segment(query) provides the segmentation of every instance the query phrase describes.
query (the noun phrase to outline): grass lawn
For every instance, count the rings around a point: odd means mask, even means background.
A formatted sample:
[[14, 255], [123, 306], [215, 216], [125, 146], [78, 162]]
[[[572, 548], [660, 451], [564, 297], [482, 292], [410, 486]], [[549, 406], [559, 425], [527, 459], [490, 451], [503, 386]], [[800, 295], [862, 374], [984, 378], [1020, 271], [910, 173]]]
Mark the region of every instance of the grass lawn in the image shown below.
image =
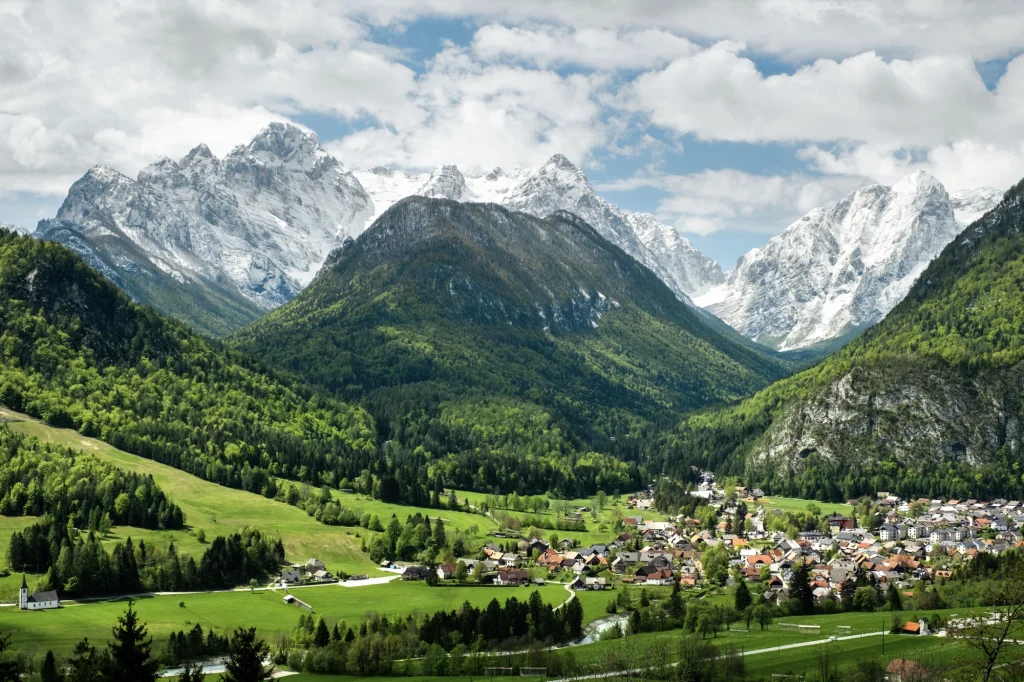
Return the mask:
[[839, 513], [847, 516], [851, 515], [854, 510], [852, 506], [840, 503], [819, 502], [814, 500], [796, 498], [774, 497], [762, 498], [755, 504], [762, 505], [767, 509], [778, 508], [783, 511], [796, 512], [807, 512], [807, 505], [813, 503], [825, 514]]
[[[189, 628], [198, 622], [205, 630], [213, 628], [223, 634], [240, 625], [257, 627], [263, 637], [272, 643], [278, 633], [291, 631], [302, 612], [299, 607], [284, 604], [281, 591], [239, 592], [150, 597], [137, 601], [137, 608], [158, 647], [162, 648], [170, 632]], [[384, 585], [348, 588], [335, 585], [296, 589], [292, 593], [312, 606], [316, 615], [323, 615], [330, 621], [341, 620], [356, 624], [367, 611], [392, 616], [456, 609], [466, 601], [481, 608], [496, 597], [501, 602], [513, 596], [525, 600], [533, 590], [518, 588], [472, 587], [431, 588], [422, 583], [397, 580]], [[127, 607], [127, 600], [118, 600], [67, 605], [59, 610], [39, 612], [25, 612], [9, 607], [0, 609], [0, 632], [10, 632], [13, 649], [41, 653], [49, 649], [66, 654], [84, 636], [92, 642], [105, 642], [116, 619]], [[568, 596], [562, 585], [547, 585], [537, 588], [546, 602], [558, 605]]]
[[[582, 546], [589, 546], [596, 543], [606, 544], [614, 540], [616, 534], [613, 529], [616, 513], [620, 516], [640, 515], [647, 519], [662, 520], [668, 517], [655, 511], [637, 511], [626, 508], [627, 495], [609, 496], [602, 511], [597, 513], [597, 521], [588, 513], [583, 514], [587, 531], [568, 531], [549, 529], [541, 529], [541, 534], [545, 539], [554, 533], [561, 539], [570, 538], [575, 540]], [[478, 505], [485, 501], [488, 494], [463, 490], [455, 490], [456, 494], [460, 501], [467, 499], [474, 505]], [[529, 516], [537, 516], [531, 511], [517, 511], [505, 509], [493, 509], [491, 513], [498, 514], [503, 513], [515, 518], [522, 519]], [[593, 500], [581, 498], [563, 501], [574, 507], [593, 507]], [[557, 518], [552, 505], [548, 510], [542, 512], [538, 515], [553, 521]], [[556, 499], [546, 495], [550, 505], [555, 503]]]
[[252, 493], [220, 486], [169, 466], [121, 451], [101, 441], [85, 437], [72, 430], [55, 428], [33, 419], [3, 410], [3, 416], [13, 420], [8, 425], [16, 431], [91, 453], [122, 468], [153, 476], [159, 486], [185, 513], [188, 530], [175, 532], [115, 529], [116, 540], [131, 534], [134, 540], [138, 537], [165, 543], [171, 537], [182, 551], [200, 555], [203, 550], [193, 535], [199, 529], [204, 529], [208, 541], [219, 535], [226, 535], [250, 525], [283, 538], [288, 561], [303, 562], [312, 556], [323, 560], [331, 571], [337, 572], [382, 574], [360, 549], [359, 529], [324, 526], [300, 509]]
[[484, 515], [469, 512], [417, 507], [383, 502], [361, 494], [340, 492], [332, 489], [332, 498], [336, 500], [343, 506], [357, 512], [360, 516], [365, 513], [378, 516], [383, 526], [387, 527], [389, 518], [394, 515], [404, 524], [407, 517], [419, 513], [434, 519], [440, 518], [447, 528], [453, 528], [467, 533], [482, 544], [487, 541], [487, 532], [498, 528], [496, 522]]

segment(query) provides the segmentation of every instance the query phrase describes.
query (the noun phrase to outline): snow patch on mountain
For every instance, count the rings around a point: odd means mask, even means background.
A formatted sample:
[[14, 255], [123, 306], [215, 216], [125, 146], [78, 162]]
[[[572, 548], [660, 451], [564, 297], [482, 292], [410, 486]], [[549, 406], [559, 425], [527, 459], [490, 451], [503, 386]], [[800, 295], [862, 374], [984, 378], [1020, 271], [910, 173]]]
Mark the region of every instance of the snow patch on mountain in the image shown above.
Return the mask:
[[206, 145], [199, 145], [177, 162], [164, 157], [143, 169], [135, 180], [103, 165], [90, 170], [72, 186], [57, 215], [57, 222], [77, 224], [81, 233], [92, 241], [101, 236], [122, 237], [136, 244], [157, 267], [182, 282], [183, 278], [204, 278], [234, 286], [245, 297], [266, 310], [286, 302], [313, 278], [330, 251], [347, 237], [359, 234], [375, 207], [357, 178], [322, 149], [315, 135], [288, 124], [272, 123], [247, 144], [237, 147], [221, 160], [214, 156]]
[[11, 231], [24, 235], [29, 235], [33, 233], [33, 230], [16, 224], [0, 221], [0, 229]]
[[368, 225], [391, 205], [407, 196], [414, 195], [468, 202], [498, 203], [510, 209], [543, 218], [559, 210], [573, 212], [594, 227], [601, 235], [651, 269], [684, 301], [725, 280], [719, 264], [704, 255], [671, 227], [658, 222], [652, 214], [628, 214], [597, 195], [584, 173], [562, 154], [555, 154], [545, 164], [533, 169], [516, 168], [509, 172], [496, 168], [486, 173], [463, 171], [452, 165], [441, 166], [429, 174], [410, 174], [382, 167], [355, 174], [372, 198], [376, 211]]
[[371, 197], [375, 208], [374, 214], [369, 217], [364, 226], [368, 227], [391, 205], [408, 196], [421, 196], [471, 202], [500, 203], [524, 171], [518, 167], [508, 172], [498, 167], [488, 171], [462, 171], [454, 165], [444, 165], [429, 173], [413, 174], [383, 166], [373, 168], [367, 171], [356, 171], [354, 174]]
[[951, 194], [950, 198], [957, 222], [963, 227], [970, 225], [996, 206], [1002, 199], [1004, 192], [988, 186], [978, 188], [958, 191]]
[[878, 321], [902, 300], [923, 270], [962, 229], [962, 222], [987, 205], [993, 193], [986, 190], [963, 194], [959, 221], [952, 200], [940, 182], [925, 172], [914, 172], [891, 187], [871, 185], [852, 192], [834, 207], [814, 209], [764, 246], [744, 254], [725, 282], [695, 300], [751, 339], [786, 351], [836, 339]]

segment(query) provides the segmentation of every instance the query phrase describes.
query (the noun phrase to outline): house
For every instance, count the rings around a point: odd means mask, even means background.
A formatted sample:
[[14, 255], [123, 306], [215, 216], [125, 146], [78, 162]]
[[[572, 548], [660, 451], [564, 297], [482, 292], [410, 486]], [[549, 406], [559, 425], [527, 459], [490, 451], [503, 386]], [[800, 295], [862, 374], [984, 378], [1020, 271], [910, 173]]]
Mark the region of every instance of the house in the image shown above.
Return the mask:
[[54, 590], [45, 591], [29, 594], [27, 584], [23, 573], [23, 579], [19, 594], [19, 609], [24, 610], [44, 610], [60, 608], [60, 601], [57, 592]]
[[616, 556], [611, 565], [613, 572], [620, 573], [624, 572], [628, 568], [640, 562], [640, 554], [637, 552], [621, 552]]
[[604, 590], [607, 586], [607, 580], [603, 577], [587, 577], [585, 580], [586, 589], [591, 590]]
[[437, 571], [438, 578], [442, 580], [449, 580], [455, 577], [456, 567], [454, 564], [442, 564], [438, 566]]
[[314, 582], [323, 583], [331, 582], [335, 579], [330, 573], [323, 569], [320, 569], [311, 574], [310, 577]]
[[292, 583], [302, 581], [302, 573], [300, 569], [296, 567], [292, 567], [281, 572], [280, 580], [283, 582], [287, 582]]
[[529, 576], [525, 570], [510, 568], [500, 568], [498, 574], [494, 581], [496, 585], [503, 586], [517, 586], [529, 583]]
[[407, 566], [400, 576], [404, 580], [425, 580], [431, 572], [429, 568], [425, 566], [411, 565], [413, 566]]
[[563, 559], [562, 555], [552, 549], [546, 549], [537, 559], [537, 564], [545, 567], [551, 570], [558, 570], [561, 566]]
[[311, 574], [317, 571], [326, 569], [325, 564], [320, 560], [314, 558], [310, 558], [305, 564], [304, 567], [306, 572]]
[[577, 591], [586, 589], [586, 585], [585, 581], [582, 577], [578, 576], [568, 584], [568, 588], [574, 591]]
[[900, 631], [905, 634], [922, 635], [929, 635], [930, 633], [926, 620], [921, 620], [916, 622], [912, 621], [905, 622]]
[[497, 557], [491, 557], [496, 559], [500, 567], [506, 567], [511, 568], [520, 566], [522, 562], [521, 558], [518, 554], [512, 553], [504, 553]]

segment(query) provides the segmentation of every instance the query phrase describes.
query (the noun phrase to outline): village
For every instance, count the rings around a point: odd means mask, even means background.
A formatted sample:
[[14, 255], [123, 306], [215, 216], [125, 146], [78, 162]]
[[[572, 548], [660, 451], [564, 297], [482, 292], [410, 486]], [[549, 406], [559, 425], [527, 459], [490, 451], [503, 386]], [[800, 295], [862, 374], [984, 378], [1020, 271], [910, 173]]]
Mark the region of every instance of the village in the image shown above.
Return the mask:
[[[688, 494], [700, 499], [699, 517], [659, 515], [654, 504], [654, 486], [627, 497], [624, 511], [608, 541], [582, 546], [572, 538], [523, 537], [507, 531], [480, 547], [478, 553], [434, 566], [383, 561], [379, 568], [397, 574], [403, 580], [422, 580], [432, 585], [483, 585], [508, 588], [558, 581], [574, 591], [610, 590], [626, 586], [678, 586], [686, 591], [732, 586], [741, 578], [762, 604], [781, 605], [789, 599], [794, 569], [806, 565], [815, 602], [827, 611], [844, 603], [858, 587], [872, 587], [881, 601], [891, 588], [907, 598], [914, 586], [950, 578], [954, 567], [983, 553], [998, 555], [1021, 544], [1024, 525], [1024, 502], [1003, 500], [904, 500], [882, 491], [873, 500], [848, 500], [847, 505], [859, 513], [817, 513], [818, 503], [807, 502], [807, 511], [784, 510], [772, 504], [761, 490], [719, 486], [712, 475], [704, 472], [701, 483]], [[337, 580], [318, 559], [282, 572], [282, 584], [333, 582]], [[579, 519], [590, 509], [582, 507], [565, 512]]]

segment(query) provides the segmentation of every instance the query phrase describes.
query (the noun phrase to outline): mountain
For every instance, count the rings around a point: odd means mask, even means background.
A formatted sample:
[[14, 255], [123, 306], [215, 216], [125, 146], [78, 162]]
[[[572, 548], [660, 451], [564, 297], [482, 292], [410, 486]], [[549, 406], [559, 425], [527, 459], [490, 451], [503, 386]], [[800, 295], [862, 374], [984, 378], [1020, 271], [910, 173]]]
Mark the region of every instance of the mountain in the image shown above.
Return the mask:
[[18, 225], [1, 221], [0, 222], [0, 230], [5, 230], [18, 233], [19, 234], [29, 234], [33, 231]]
[[981, 187], [976, 189], [962, 190], [950, 194], [950, 198], [956, 220], [963, 228], [975, 222], [999, 203], [1004, 193], [992, 187]]
[[1019, 499], [1024, 493], [1020, 470], [1024, 439], [1024, 232], [1024, 181], [1008, 191], [996, 207], [960, 233], [922, 273], [902, 301], [879, 323], [816, 367], [783, 380], [735, 406], [687, 417], [654, 451], [652, 467], [678, 471], [691, 464], [741, 476], [749, 483], [777, 493], [838, 500], [885, 490], [907, 497], [994, 499], [1000, 497]]
[[557, 154], [536, 169], [515, 169], [508, 174], [498, 167], [486, 174], [464, 173], [454, 166], [441, 166], [428, 176], [406, 174], [381, 167], [356, 175], [372, 197], [379, 214], [401, 198], [414, 195], [463, 201], [499, 203], [507, 208], [543, 218], [559, 209], [577, 214], [601, 235], [651, 269], [684, 301], [725, 280], [719, 264], [704, 255], [671, 227], [661, 224], [650, 214], [624, 212], [606, 201], [595, 192], [584, 173], [563, 155]]
[[[222, 334], [291, 299], [311, 279], [332, 248], [348, 236], [358, 234], [373, 211], [372, 202], [356, 178], [320, 147], [316, 136], [286, 124], [270, 124], [248, 144], [237, 147], [221, 160], [201, 144], [180, 160], [161, 159], [141, 171], [135, 180], [104, 166], [95, 167], [73, 184], [54, 221], [42, 221], [36, 231], [41, 238], [61, 241], [77, 251], [141, 302], [152, 304], [209, 333]], [[207, 319], [199, 319], [192, 311], [207, 311]]]
[[507, 172], [498, 166], [487, 172], [464, 171], [453, 165], [444, 165], [427, 174], [412, 174], [382, 166], [373, 168], [368, 171], [355, 171], [354, 174], [371, 197], [376, 211], [366, 222], [367, 228], [393, 204], [408, 196], [421, 196], [471, 202], [502, 203], [505, 196], [525, 171], [517, 168]]
[[[435, 458], [449, 485], [584, 494], [600, 470], [607, 489], [624, 489], [638, 479], [635, 470], [602, 454], [635, 461], [646, 437], [657, 423], [670, 423], [680, 411], [736, 399], [787, 373], [788, 365], [765, 350], [734, 342], [710, 328], [699, 313], [681, 302], [657, 277], [575, 215], [561, 210], [543, 219], [490, 204], [410, 197], [393, 205], [367, 231], [335, 252], [306, 290], [235, 336], [239, 348], [346, 398], [362, 398], [396, 456]], [[584, 458], [592, 469], [579, 469]]]
[[967, 220], [990, 209], [999, 198], [989, 188], [958, 194], [956, 204], [937, 180], [924, 172], [914, 172], [891, 187], [872, 185], [853, 191], [834, 207], [814, 209], [764, 246], [744, 254], [724, 284], [697, 298], [695, 302], [724, 320], [747, 337], [780, 350], [798, 349], [847, 339], [883, 318], [905, 295], [927, 265], [963, 228], [957, 217]]

